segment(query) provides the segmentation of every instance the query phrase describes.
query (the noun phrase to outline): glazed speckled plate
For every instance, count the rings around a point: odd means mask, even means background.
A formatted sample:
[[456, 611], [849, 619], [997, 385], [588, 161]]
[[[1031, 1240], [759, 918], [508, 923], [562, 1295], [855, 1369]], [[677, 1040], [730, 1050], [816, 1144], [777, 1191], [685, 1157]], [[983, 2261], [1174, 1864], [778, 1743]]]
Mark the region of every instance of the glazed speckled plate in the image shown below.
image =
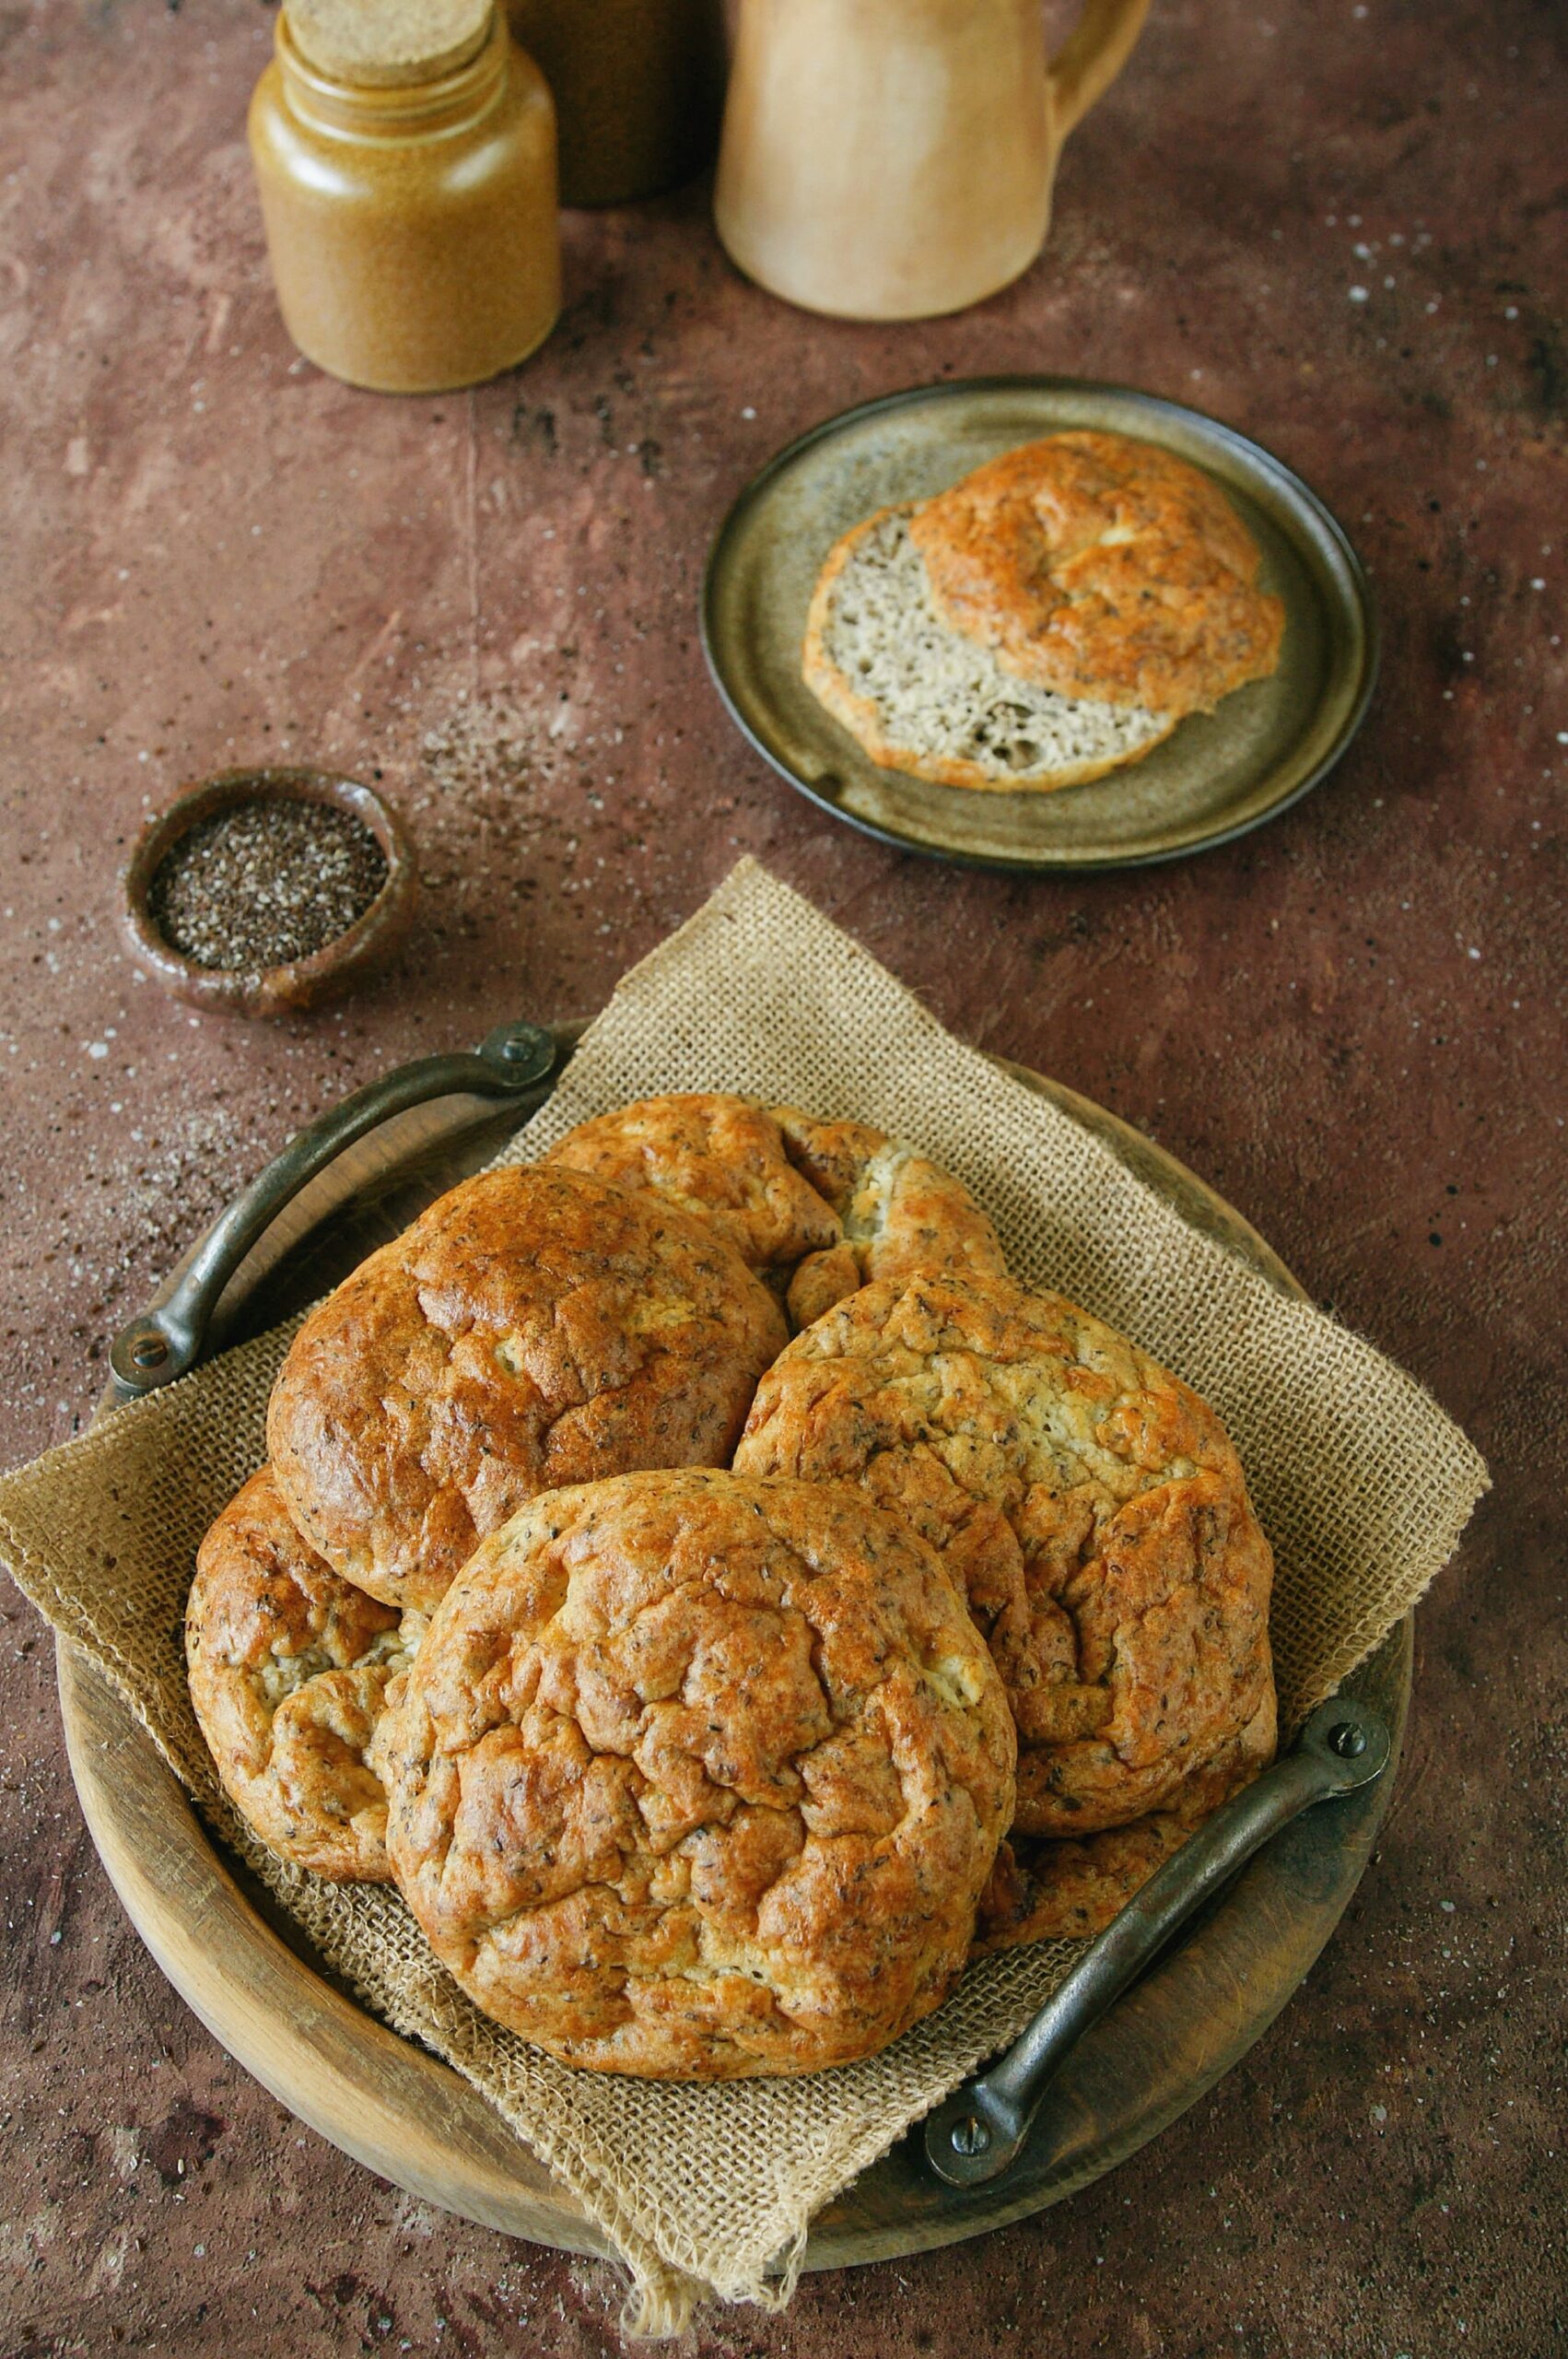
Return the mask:
[[[1132, 389], [1063, 377], [987, 379], [919, 388], [854, 408], [822, 424], [778, 453], [742, 493], [719, 533], [708, 567], [701, 614], [705, 650], [719, 690], [740, 729], [782, 775], [822, 808], [888, 844], [958, 863], [1027, 874], [1158, 863], [1232, 839], [1276, 816], [1326, 776], [1361, 725], [1375, 679], [1378, 638], [1367, 580], [1348, 538], [1329, 511], [1293, 472], [1256, 443], [1198, 411]], [[821, 564], [840, 534], [882, 505], [935, 495], [983, 463], [1019, 444], [1068, 428], [1110, 430], [1158, 444], [1206, 471], [1221, 484], [1259, 546], [1262, 585], [1284, 600], [1287, 624], [1276, 675], [1235, 692], [1212, 714], [1189, 716], [1146, 758], [1087, 784], [1049, 792], [945, 788], [875, 764], [803, 686], [800, 666], [809, 604]]]

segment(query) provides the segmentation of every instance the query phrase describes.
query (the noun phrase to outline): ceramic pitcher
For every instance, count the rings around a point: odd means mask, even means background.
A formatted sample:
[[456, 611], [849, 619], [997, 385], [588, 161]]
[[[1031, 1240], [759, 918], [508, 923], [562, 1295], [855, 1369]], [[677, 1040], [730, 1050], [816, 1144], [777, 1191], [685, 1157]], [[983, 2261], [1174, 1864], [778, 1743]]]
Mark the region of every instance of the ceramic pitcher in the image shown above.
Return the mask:
[[1090, 0], [1059, 56], [1047, 58], [1039, 0], [742, 0], [715, 195], [716, 226], [731, 259], [755, 280], [795, 303], [824, 312], [866, 319], [905, 319], [953, 311], [986, 297], [1029, 267], [1046, 238], [1056, 165], [1063, 139], [1118, 72], [1141, 31], [1150, 0]]

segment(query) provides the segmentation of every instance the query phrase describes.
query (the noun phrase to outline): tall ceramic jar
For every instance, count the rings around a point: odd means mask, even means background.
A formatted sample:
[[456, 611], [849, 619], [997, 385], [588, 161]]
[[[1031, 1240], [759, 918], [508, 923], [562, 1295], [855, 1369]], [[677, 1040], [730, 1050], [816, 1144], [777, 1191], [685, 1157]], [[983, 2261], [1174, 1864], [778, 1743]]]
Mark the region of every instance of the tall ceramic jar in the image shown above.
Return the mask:
[[435, 392], [483, 381], [519, 362], [545, 338], [559, 314], [560, 276], [554, 110], [543, 76], [510, 39], [505, 18], [489, 0], [284, 0], [273, 59], [253, 93], [248, 127], [273, 274], [287, 328], [303, 355], [354, 385], [398, 393]]
[[544, 70], [556, 100], [559, 124], [561, 201], [568, 205], [597, 205], [635, 200], [677, 184], [708, 166], [717, 148], [727, 65], [722, 0], [509, 0], [513, 34]]
[[1086, 0], [1079, 24], [1057, 59], [1047, 58], [1039, 0], [742, 0], [714, 202], [718, 232], [735, 263], [763, 286], [806, 308], [845, 316], [892, 321], [949, 312], [991, 294], [1031, 264], [1046, 238], [1056, 164], [1064, 137], [1120, 68], [1140, 32], [1150, 0]]

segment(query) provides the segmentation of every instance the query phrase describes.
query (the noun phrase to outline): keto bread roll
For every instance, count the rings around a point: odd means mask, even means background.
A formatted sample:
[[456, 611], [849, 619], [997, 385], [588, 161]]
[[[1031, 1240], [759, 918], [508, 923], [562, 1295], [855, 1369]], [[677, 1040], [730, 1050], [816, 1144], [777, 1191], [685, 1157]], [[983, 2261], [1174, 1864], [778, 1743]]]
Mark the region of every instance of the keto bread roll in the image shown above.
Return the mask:
[[772, 1280], [780, 1293], [803, 1257], [838, 1246], [843, 1227], [834, 1210], [790, 1158], [777, 1119], [756, 1099], [721, 1093], [679, 1093], [649, 1097], [587, 1120], [572, 1128], [547, 1154], [544, 1162], [590, 1172], [626, 1190], [649, 1192], [705, 1220], [736, 1250], [754, 1272]]
[[592, 2070], [706, 2082], [811, 2071], [872, 2054], [940, 2004], [968, 1953], [977, 1906], [1012, 1804], [1013, 1732], [1000, 1679], [952, 1581], [932, 1552], [855, 1490], [687, 1472], [642, 1473], [540, 1496], [479, 1550], [439, 1607], [379, 1748], [391, 1800], [388, 1846], [398, 1883], [439, 1957], [485, 2012], [566, 2061]]
[[763, 1379], [733, 1463], [740, 1473], [858, 1484], [882, 1506], [902, 1514], [961, 1580], [1004, 1681], [1020, 1735], [1016, 1828], [1024, 1836], [1078, 1837], [1169, 1808], [1187, 1779], [1234, 1743], [1259, 1764], [1273, 1749], [1274, 1699], [1268, 1627], [1272, 1557], [1248, 1500], [1239, 1461], [1217, 1417], [1195, 1393], [1122, 1336], [1058, 1296], [1027, 1293], [1005, 1280], [927, 1276], [866, 1286], [799, 1335]]
[[857, 1121], [825, 1121], [789, 1106], [772, 1109], [790, 1157], [842, 1222], [843, 1238], [837, 1249], [802, 1261], [791, 1277], [787, 1298], [790, 1318], [802, 1327], [867, 1282], [900, 1280], [922, 1269], [962, 1274], [1006, 1276], [1006, 1262], [992, 1222], [965, 1188], [950, 1174], [905, 1144]]
[[806, 684], [877, 764], [958, 788], [1050, 790], [1088, 781], [1144, 757], [1188, 713], [1210, 710], [1233, 690], [1276, 669], [1285, 619], [1281, 601], [1258, 589], [1258, 551], [1218, 484], [1158, 446], [1115, 434], [1071, 431], [1008, 452], [931, 499], [882, 510], [844, 534], [825, 561], [809, 613], [802, 671]]
[[633, 1195], [575, 1169], [512, 1168], [482, 1174], [442, 1195], [400, 1238], [375, 1253], [304, 1321], [281, 1367], [269, 1404], [268, 1442], [278, 1488], [300, 1532], [337, 1572], [391, 1605], [429, 1611], [478, 1543], [540, 1490], [639, 1467], [723, 1463], [735, 1443], [758, 1377], [787, 1338], [778, 1303], [712, 1226], [651, 1195]]
[[551, 1150], [544, 1161], [591, 1172], [625, 1189], [648, 1191], [708, 1221], [785, 1301], [795, 1325], [804, 1325], [871, 1278], [902, 1275], [921, 1267], [1005, 1274], [1005, 1262], [991, 1221], [960, 1182], [907, 1145], [859, 1121], [824, 1121], [790, 1107], [772, 1107], [738, 1096], [693, 1093], [647, 1098], [579, 1123]]
[[1161, 447], [1114, 433], [1070, 430], [1009, 452], [921, 506], [911, 518], [910, 536], [925, 564], [935, 611], [944, 625], [993, 653], [1007, 672], [1045, 690], [1176, 719], [1211, 709], [1235, 689], [1276, 669], [1283, 628], [1283, 604], [1258, 589], [1258, 550], [1220, 487], [1206, 474]]
[[1272, 1719], [1254, 1730], [1248, 1745], [1234, 1740], [1210, 1762], [1189, 1773], [1165, 1807], [1119, 1826], [1075, 1838], [1037, 1838], [1014, 1833], [1001, 1845], [977, 1916], [976, 1954], [1044, 1939], [1088, 1939], [1101, 1931], [1216, 1809], [1254, 1779], [1273, 1752]]
[[386, 1607], [337, 1576], [299, 1537], [277, 1492], [269, 1467], [250, 1480], [216, 1520], [202, 1543], [184, 1624], [192, 1702], [224, 1788], [256, 1833], [278, 1854], [333, 1880], [390, 1881], [384, 1845], [386, 1799], [368, 1755], [385, 1704], [417, 1647], [424, 1617]]
[[924, 557], [912, 537], [912, 506], [882, 510], [839, 539], [823, 567], [809, 613], [802, 667], [804, 682], [876, 764], [957, 788], [1049, 791], [1091, 780], [1147, 754], [1175, 728], [1176, 715], [1092, 699], [1074, 699], [1017, 676], [982, 642], [950, 627], [937, 610]]

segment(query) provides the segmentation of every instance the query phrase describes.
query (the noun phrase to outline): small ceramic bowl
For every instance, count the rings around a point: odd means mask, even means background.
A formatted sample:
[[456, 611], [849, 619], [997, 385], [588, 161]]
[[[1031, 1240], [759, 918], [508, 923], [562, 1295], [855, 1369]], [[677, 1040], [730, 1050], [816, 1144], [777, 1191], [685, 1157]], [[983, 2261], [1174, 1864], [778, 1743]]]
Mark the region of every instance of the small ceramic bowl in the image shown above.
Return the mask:
[[[185, 790], [145, 828], [123, 872], [122, 923], [132, 954], [166, 989], [197, 1005], [246, 1015], [272, 1017], [295, 1013], [366, 975], [388, 957], [406, 933], [418, 898], [418, 874], [412, 845], [389, 807], [371, 788], [349, 778], [302, 768], [265, 768], [225, 771]], [[387, 875], [374, 900], [348, 929], [307, 958], [258, 972], [202, 967], [173, 947], [159, 932], [148, 908], [149, 889], [166, 853], [193, 825], [226, 806], [271, 798], [324, 803], [355, 816], [373, 835], [387, 861]]]

